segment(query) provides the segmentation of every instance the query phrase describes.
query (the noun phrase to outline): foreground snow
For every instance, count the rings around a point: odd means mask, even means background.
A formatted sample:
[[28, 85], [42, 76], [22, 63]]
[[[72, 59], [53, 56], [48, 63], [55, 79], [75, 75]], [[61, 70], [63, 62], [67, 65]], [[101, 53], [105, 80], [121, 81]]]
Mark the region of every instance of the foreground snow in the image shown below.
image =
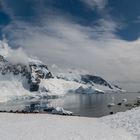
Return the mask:
[[44, 114], [0, 114], [0, 139], [3, 140], [37, 140], [91, 140], [139, 140], [140, 138], [140, 122], [139, 124], [140, 116], [140, 108], [138, 108], [122, 113], [118, 113], [114, 115], [101, 118], [86, 118], [82, 117], [66, 116], [60, 116]]
[[140, 140], [140, 107], [136, 107], [138, 108], [135, 108], [131, 110], [127, 111], [123, 113], [118, 113], [111, 116], [109, 116], [101, 118], [101, 121], [106, 123], [108, 125], [113, 129], [122, 128], [126, 129], [128, 132], [136, 136], [137, 140]]

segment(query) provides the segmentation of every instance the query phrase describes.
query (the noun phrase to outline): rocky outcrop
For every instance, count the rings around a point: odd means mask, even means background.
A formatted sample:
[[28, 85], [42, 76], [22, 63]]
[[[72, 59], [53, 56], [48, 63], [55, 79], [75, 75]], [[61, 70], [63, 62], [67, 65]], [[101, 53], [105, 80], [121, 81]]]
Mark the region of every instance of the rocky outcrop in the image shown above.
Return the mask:
[[22, 64], [18, 63], [20, 64], [15, 64], [9, 63], [1, 54], [0, 57], [0, 71], [1, 75], [12, 74], [14, 75], [12, 76], [17, 76], [19, 75], [26, 78], [30, 87], [30, 91], [38, 91], [39, 87], [39, 84], [42, 78], [43, 79], [52, 78], [52, 74], [51, 73], [48, 69], [46, 65], [40, 62], [29, 62], [29, 64], [28, 65]]
[[35, 63], [31, 62], [29, 65], [30, 69], [30, 77], [29, 81], [30, 85], [30, 91], [37, 91], [39, 88], [39, 84], [42, 78], [43, 79], [52, 78], [52, 74], [51, 73], [48, 69], [47, 66], [41, 63]]
[[111, 89], [113, 89], [113, 87], [106, 81], [102, 78], [98, 76], [88, 75], [81, 75], [81, 81], [85, 83], [91, 84], [95, 85], [94, 84], [104, 85], [102, 86], [107, 86]]

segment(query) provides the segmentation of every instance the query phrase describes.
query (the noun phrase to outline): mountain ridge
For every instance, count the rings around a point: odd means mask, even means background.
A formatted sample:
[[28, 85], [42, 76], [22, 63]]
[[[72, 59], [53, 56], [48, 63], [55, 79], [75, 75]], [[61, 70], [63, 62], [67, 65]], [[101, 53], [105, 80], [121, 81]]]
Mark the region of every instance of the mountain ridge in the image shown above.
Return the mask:
[[[47, 96], [51, 95], [50, 96], [55, 94], [59, 96], [70, 92], [90, 94], [95, 93], [118, 92], [123, 92], [123, 90], [116, 85], [115, 86], [111, 84], [105, 80], [101, 77], [88, 74], [76, 74], [72, 72], [68, 73], [70, 74], [64, 73], [58, 74], [55, 76], [49, 71], [48, 67], [44, 63], [39, 60], [30, 58], [24, 53], [26, 52], [21, 52], [24, 50], [12, 50], [11, 48], [7, 48], [9, 47], [7, 43], [5, 42], [0, 41], [0, 80], [1, 84], [5, 81], [9, 81], [9, 76], [10, 74], [12, 80], [14, 79], [18, 83], [22, 83], [23, 88], [27, 91], [30, 92], [36, 92], [36, 94], [44, 94]], [[18, 58], [21, 56], [23, 58]], [[20, 77], [18, 78], [16, 80], [16, 77]], [[12, 81], [10, 84], [12, 85]]]

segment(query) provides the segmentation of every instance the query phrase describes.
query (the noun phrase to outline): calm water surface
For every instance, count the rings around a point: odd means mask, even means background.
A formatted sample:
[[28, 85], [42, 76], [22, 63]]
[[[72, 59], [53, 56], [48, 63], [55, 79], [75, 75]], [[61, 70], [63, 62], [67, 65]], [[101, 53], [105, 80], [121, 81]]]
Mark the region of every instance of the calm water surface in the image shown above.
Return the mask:
[[[122, 99], [127, 99], [127, 103], [133, 103], [136, 101], [136, 97], [139, 96], [140, 96], [140, 93], [118, 93], [110, 94], [112, 93], [104, 94], [76, 94], [70, 93], [62, 97], [53, 99], [49, 99], [31, 100], [18, 100], [5, 103], [0, 103], [0, 110], [4, 110], [8, 111], [13, 110], [20, 110], [24, 109], [29, 106], [32, 107], [35, 105], [39, 106], [39, 108], [45, 108], [47, 104], [51, 104], [54, 107], [58, 107], [56, 106], [62, 107], [67, 110], [71, 111], [75, 114], [74, 115], [90, 117], [100, 117], [102, 116], [109, 115], [111, 111], [113, 113], [125, 111], [130, 109], [130, 108], [125, 106], [126, 103], [122, 104], [121, 106], [117, 105], [118, 103], [122, 102]], [[114, 100], [115, 106], [109, 108], [108, 105], [108, 104], [113, 102], [112, 98], [113, 96]]]
[[[52, 100], [52, 102], [51, 102], [53, 106], [60, 106], [67, 110], [73, 111], [75, 115], [91, 117], [99, 117], [107, 115], [111, 112], [116, 113], [116, 112], [120, 112], [128, 110], [129, 108], [125, 106], [125, 104], [130, 103], [134, 103], [135, 100], [136, 102], [136, 97], [139, 96], [140, 96], [140, 93], [123, 93], [125, 94], [119, 93], [112, 94], [108, 93], [110, 94], [92, 94], [88, 95], [84, 94], [69, 94], [63, 97], [58, 99]], [[116, 100], [114, 100], [115, 106], [109, 108], [108, 105], [108, 104], [113, 102], [112, 97]], [[127, 102], [122, 104], [121, 106], [117, 105], [118, 103], [122, 102], [122, 98], [123, 100], [124, 98], [128, 100]]]

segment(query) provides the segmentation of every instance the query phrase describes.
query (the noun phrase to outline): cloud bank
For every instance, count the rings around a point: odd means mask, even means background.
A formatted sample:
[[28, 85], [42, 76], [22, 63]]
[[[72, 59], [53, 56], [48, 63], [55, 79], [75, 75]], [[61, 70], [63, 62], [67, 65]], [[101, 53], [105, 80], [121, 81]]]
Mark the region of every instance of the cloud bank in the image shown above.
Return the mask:
[[[117, 27], [117, 26], [114, 22], [101, 20], [99, 23], [99, 25], [93, 28], [91, 27], [85, 27], [65, 19], [61, 20], [47, 21], [41, 26], [32, 26], [29, 24], [24, 23], [17, 23], [15, 29], [15, 25], [11, 25], [6, 29], [12, 36], [11, 43], [15, 46], [19, 46], [23, 48], [28, 54], [33, 55], [38, 57], [42, 60], [50, 65], [55, 64], [63, 68], [74, 67], [88, 70], [92, 73], [94, 73], [98, 75], [102, 75], [106, 78], [110, 80], [139, 80], [139, 74], [140, 68], [139, 64], [140, 62], [140, 58], [139, 54], [140, 50], [139, 46], [140, 40], [135, 41], [131, 42], [124, 41], [118, 38], [114, 33]], [[20, 28], [21, 24], [22, 24], [22, 28]]]
[[9, 56], [5, 59], [9, 60], [7, 61], [10, 62], [13, 64], [23, 64], [28, 65], [29, 61], [28, 55], [26, 54], [22, 48], [18, 48], [16, 49], [13, 51], [14, 50], [11, 51]]
[[[106, 79], [111, 81], [130, 82], [139, 82], [140, 80], [139, 71], [140, 73], [140, 54], [139, 56], [140, 49], [139, 45], [140, 43], [140, 39], [131, 42], [125, 41], [121, 39], [116, 35], [116, 31], [122, 26], [120, 23], [115, 21], [108, 15], [97, 20], [93, 26], [85, 26], [81, 24], [75, 20], [70, 18], [63, 15], [52, 15], [48, 18], [49, 17], [44, 15], [36, 18], [39, 20], [38, 24], [33, 24], [26, 22], [15, 20], [3, 30], [3, 31], [9, 39], [11, 46], [22, 47], [29, 55], [36, 56], [46, 63], [50, 66], [55, 65], [62, 69], [72, 68], [79, 69], [83, 69], [88, 71], [92, 74], [94, 74], [102, 76]], [[93, 8], [93, 9], [98, 8], [99, 11], [105, 9], [107, 4], [107, 0], [80, 0], [82, 1]]]

